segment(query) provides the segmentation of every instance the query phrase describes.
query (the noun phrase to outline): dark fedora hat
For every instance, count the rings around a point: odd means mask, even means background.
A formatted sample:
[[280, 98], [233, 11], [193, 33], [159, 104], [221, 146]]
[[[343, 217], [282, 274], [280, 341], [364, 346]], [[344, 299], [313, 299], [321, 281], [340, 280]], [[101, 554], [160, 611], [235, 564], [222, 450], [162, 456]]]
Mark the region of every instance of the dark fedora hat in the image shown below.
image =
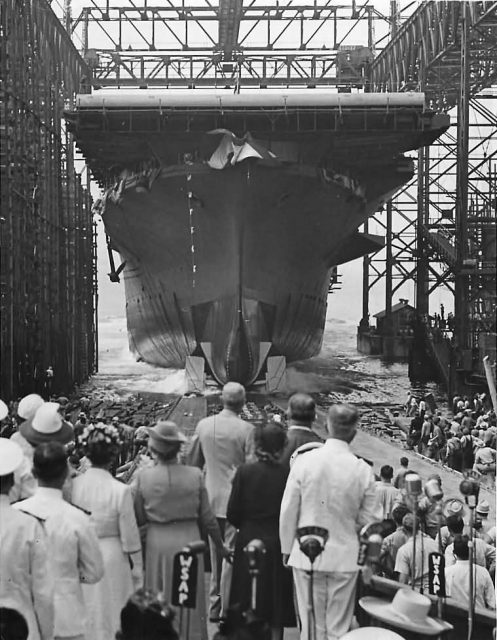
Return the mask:
[[47, 402], [39, 407], [34, 416], [20, 425], [19, 430], [22, 436], [33, 446], [49, 442], [58, 442], [62, 444], [66, 444], [74, 440], [74, 432], [71, 424], [63, 419], [59, 412], [59, 403]]

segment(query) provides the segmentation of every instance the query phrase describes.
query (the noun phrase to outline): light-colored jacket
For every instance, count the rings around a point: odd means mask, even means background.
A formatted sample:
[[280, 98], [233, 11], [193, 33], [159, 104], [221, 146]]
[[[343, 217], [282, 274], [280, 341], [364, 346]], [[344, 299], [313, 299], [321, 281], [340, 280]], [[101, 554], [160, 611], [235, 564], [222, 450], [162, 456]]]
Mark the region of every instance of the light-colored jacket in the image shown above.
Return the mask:
[[29, 515], [22, 513], [10, 506], [8, 497], [0, 494], [0, 606], [17, 610], [26, 620], [29, 631], [28, 640], [50, 640], [53, 636], [54, 617], [53, 600], [54, 580], [49, 570], [46, 535], [43, 527], [37, 519]]
[[365, 525], [381, 519], [381, 511], [377, 503], [374, 474], [367, 463], [357, 458], [351, 451], [347, 443], [336, 439], [328, 439], [322, 447], [308, 452], [299, 457], [291, 469], [282, 502], [280, 516], [280, 537], [282, 554], [290, 554], [289, 565], [295, 568], [309, 570], [311, 561], [300, 551], [297, 535], [297, 528], [309, 526], [323, 527], [329, 532], [323, 553], [314, 562], [314, 570], [329, 572], [353, 572], [358, 570], [357, 561], [359, 548], [358, 531]]
[[55, 580], [54, 602], [55, 618], [55, 636], [63, 637], [80, 635], [85, 633], [86, 615], [81, 583], [93, 584], [99, 581], [103, 574], [103, 561], [97, 537], [88, 517], [82, 510], [64, 501], [61, 490], [42, 487], [38, 487], [33, 497], [17, 503], [13, 506], [24, 512], [45, 520], [45, 527], [48, 537], [48, 553], [50, 568]]
[[211, 507], [216, 516], [222, 518], [226, 517], [227, 506], [231, 490], [231, 482], [237, 469], [242, 463], [254, 461], [254, 429], [253, 425], [239, 418], [237, 414], [227, 409], [223, 409], [219, 414], [200, 420], [196, 428], [187, 459], [188, 464], [201, 468], [205, 468], [205, 481]]

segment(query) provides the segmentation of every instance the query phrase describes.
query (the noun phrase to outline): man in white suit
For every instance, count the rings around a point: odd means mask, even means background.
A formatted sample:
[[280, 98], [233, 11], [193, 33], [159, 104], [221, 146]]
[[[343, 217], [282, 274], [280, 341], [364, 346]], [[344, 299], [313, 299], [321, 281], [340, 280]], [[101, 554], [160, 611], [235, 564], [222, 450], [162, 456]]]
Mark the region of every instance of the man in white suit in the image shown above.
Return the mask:
[[359, 547], [358, 532], [365, 525], [381, 519], [381, 511], [377, 502], [374, 475], [370, 466], [351, 452], [349, 445], [356, 433], [359, 420], [357, 409], [347, 405], [335, 405], [330, 408], [327, 423], [329, 437], [322, 447], [307, 452], [298, 458], [291, 469], [281, 506], [280, 523], [280, 534], [283, 562], [293, 568], [298, 610], [302, 625], [301, 640], [310, 640], [307, 616], [309, 570], [311, 566], [308, 557], [300, 550], [297, 530], [302, 527], [317, 526], [326, 529], [328, 533], [323, 552], [314, 563], [314, 584], [313, 593], [316, 630], [316, 640], [337, 640], [349, 630], [353, 615], [355, 590], [358, 570], [357, 561]]

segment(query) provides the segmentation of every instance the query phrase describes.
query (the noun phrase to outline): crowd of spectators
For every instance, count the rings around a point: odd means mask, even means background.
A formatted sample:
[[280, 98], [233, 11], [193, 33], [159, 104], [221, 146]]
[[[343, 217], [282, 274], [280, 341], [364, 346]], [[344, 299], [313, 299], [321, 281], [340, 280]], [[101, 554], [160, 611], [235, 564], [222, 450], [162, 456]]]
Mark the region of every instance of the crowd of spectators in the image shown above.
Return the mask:
[[411, 418], [408, 437], [408, 446], [429, 458], [443, 463], [457, 471], [472, 469], [481, 474], [488, 486], [495, 487], [497, 426], [495, 412], [490, 407], [485, 393], [476, 394], [471, 398], [467, 396], [455, 396], [452, 401], [451, 411], [445, 414], [439, 410], [430, 410], [425, 401], [416, 399], [413, 395], [409, 395], [405, 408], [405, 414]]
[[[8, 577], [0, 582], [0, 607], [4, 608], [2, 636], [10, 640], [9, 629], [27, 628], [30, 640], [137, 640], [144, 608], [161, 623], [147, 638], [177, 639], [173, 610], [169, 606], [174, 556], [201, 535], [210, 541], [211, 582], [209, 595], [204, 594], [203, 557], [198, 558], [197, 605], [191, 617], [191, 630], [197, 640], [207, 640], [208, 620], [221, 625], [219, 634], [244, 621], [239, 612], [251, 611], [264, 624], [261, 637], [282, 640], [284, 627], [300, 626], [302, 639], [308, 638], [308, 564], [298, 532], [303, 525], [320, 524], [326, 528], [315, 580], [313, 607], [316, 627], [323, 637], [342, 637], [353, 622], [361, 528], [381, 522], [382, 551], [372, 564], [374, 572], [422, 594], [428, 591], [430, 553], [442, 552], [445, 556], [447, 596], [467, 608], [469, 600], [468, 553], [474, 548], [476, 605], [486, 610], [495, 608], [494, 588], [496, 531], [489, 503], [481, 498], [475, 506], [476, 519], [469, 529], [468, 508], [457, 496], [444, 495], [441, 477], [436, 473], [423, 479], [412, 471], [408, 457], [402, 456], [396, 469], [386, 464], [377, 469], [349, 449], [361, 421], [357, 409], [348, 405], [332, 405], [327, 416], [327, 438], [315, 430], [316, 406], [312, 397], [301, 392], [290, 397], [285, 420], [278, 416], [257, 428], [239, 417], [246, 401], [245, 390], [238, 383], [228, 383], [222, 391], [223, 411], [200, 421], [192, 438], [187, 438], [178, 424], [165, 420], [135, 429], [115, 419], [102, 422], [92, 417], [85, 405], [72, 426], [65, 411], [65, 401], [47, 402], [32, 393], [10, 409], [0, 400], [1, 563]], [[450, 420], [410, 397], [405, 411], [412, 418], [408, 444], [425, 455], [459, 470], [471, 468], [495, 480], [495, 415], [487, 408], [485, 396], [477, 395], [472, 399], [455, 397]], [[261, 587], [254, 603], [246, 550], [254, 539], [263, 541], [265, 551], [260, 564]]]

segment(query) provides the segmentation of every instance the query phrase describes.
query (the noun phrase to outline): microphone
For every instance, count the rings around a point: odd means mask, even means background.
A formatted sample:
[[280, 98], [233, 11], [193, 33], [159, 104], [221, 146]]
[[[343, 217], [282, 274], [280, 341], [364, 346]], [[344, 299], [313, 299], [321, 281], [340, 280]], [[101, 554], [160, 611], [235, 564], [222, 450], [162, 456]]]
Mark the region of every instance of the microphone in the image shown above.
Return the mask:
[[205, 552], [207, 546], [205, 542], [201, 540], [195, 541], [190, 543], [181, 550], [185, 553], [188, 553], [194, 555], [200, 554]]
[[425, 483], [424, 491], [427, 498], [432, 502], [436, 502], [442, 499], [444, 495], [442, 488], [438, 480], [434, 478], [432, 478]]
[[420, 476], [416, 473], [408, 473], [405, 477], [405, 488], [407, 495], [411, 496], [416, 497], [420, 496], [422, 492], [422, 480]]
[[322, 527], [316, 526], [308, 526], [297, 529], [297, 534], [299, 541], [300, 550], [307, 556], [312, 564], [323, 551], [328, 537], [328, 531]]
[[259, 539], [253, 539], [245, 546], [244, 551], [247, 557], [249, 566], [249, 571], [259, 571], [261, 561], [266, 552], [266, 548], [263, 542]]

